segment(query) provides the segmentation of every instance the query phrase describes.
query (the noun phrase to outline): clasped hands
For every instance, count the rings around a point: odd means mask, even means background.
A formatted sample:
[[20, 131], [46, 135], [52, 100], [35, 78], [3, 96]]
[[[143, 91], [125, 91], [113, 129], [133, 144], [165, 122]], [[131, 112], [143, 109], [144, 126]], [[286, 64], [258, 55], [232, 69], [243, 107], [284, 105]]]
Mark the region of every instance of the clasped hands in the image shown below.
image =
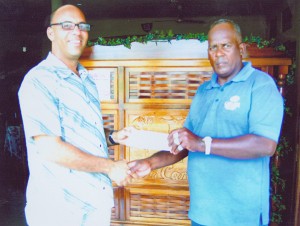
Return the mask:
[[[151, 158], [144, 158], [146, 159], [141, 159], [128, 162], [124, 160], [114, 162], [114, 166], [109, 174], [110, 178], [116, 182], [118, 186], [124, 186], [131, 182], [134, 179], [143, 177], [149, 174], [152, 170], [151, 165]], [[195, 135], [186, 128], [182, 128], [171, 131], [168, 136], [168, 144], [170, 148], [170, 153], [176, 155], [181, 151], [185, 149], [192, 151], [199, 150], [199, 141], [201, 141], [201, 138]], [[133, 127], [127, 127], [117, 132], [116, 137], [116, 142], [124, 145], [128, 144], [125, 142], [129, 139], [132, 139], [133, 134], [133, 130], [137, 130]]]
[[[113, 180], [118, 186], [125, 186], [130, 183], [131, 183], [134, 178], [139, 178], [145, 176], [151, 172], [151, 168], [147, 165], [145, 160], [137, 160], [130, 162], [125, 161], [127, 160], [120, 160], [118, 161], [113, 161], [109, 162], [111, 163], [108, 170], [108, 175], [112, 181]], [[123, 129], [116, 132], [114, 139], [117, 143], [124, 145], [127, 145], [126, 140], [128, 140], [131, 136], [132, 138], [132, 128], [134, 127], [127, 127]], [[132, 167], [135, 166], [135, 168]]]

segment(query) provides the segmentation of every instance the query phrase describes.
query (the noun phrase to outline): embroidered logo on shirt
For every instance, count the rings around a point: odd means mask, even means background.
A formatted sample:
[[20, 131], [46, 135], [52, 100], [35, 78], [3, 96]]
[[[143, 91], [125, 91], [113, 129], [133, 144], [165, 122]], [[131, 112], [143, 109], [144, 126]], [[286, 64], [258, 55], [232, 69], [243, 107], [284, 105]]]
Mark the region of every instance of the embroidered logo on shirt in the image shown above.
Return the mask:
[[232, 96], [228, 102], [227, 100], [224, 104], [225, 109], [228, 110], [234, 111], [235, 110], [238, 108], [240, 108], [240, 97], [238, 96]]

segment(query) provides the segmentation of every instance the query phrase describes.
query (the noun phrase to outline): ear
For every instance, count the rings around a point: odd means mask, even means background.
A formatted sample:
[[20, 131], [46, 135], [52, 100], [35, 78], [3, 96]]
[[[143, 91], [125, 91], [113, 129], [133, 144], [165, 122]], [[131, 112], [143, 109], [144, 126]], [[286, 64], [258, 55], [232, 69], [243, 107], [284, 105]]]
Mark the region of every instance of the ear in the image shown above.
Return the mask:
[[53, 27], [48, 27], [47, 30], [47, 35], [50, 41], [52, 42], [54, 39], [54, 32], [52, 28]]
[[247, 57], [247, 53], [246, 46], [248, 46], [244, 43], [240, 43], [239, 46], [240, 55], [244, 58]]

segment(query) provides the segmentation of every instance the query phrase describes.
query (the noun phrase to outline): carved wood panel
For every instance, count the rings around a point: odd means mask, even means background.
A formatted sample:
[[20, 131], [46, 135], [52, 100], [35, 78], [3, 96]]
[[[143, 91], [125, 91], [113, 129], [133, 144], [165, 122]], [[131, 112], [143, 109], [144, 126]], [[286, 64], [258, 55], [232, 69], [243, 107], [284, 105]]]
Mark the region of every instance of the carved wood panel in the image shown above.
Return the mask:
[[[188, 112], [187, 110], [177, 109], [160, 109], [154, 111], [150, 109], [145, 109], [143, 110], [127, 110], [125, 114], [126, 114], [126, 126], [133, 126], [138, 129], [154, 131], [168, 133], [174, 129], [182, 127]], [[138, 183], [157, 184], [178, 184], [176, 183], [187, 185], [186, 164], [186, 158], [176, 164], [153, 171], [146, 177], [138, 181]], [[126, 159], [130, 161], [134, 160], [148, 157], [159, 150], [141, 150], [136, 148], [126, 147]]]

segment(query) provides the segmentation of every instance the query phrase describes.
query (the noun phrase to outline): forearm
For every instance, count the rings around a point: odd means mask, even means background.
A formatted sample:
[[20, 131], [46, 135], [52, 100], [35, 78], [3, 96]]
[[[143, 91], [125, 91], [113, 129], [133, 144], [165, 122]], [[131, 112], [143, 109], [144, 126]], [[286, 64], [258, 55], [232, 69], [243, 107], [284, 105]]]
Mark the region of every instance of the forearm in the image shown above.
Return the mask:
[[182, 151], [176, 155], [174, 155], [167, 151], [163, 151], [157, 152], [148, 158], [146, 160], [150, 162], [149, 163], [152, 171], [153, 170], [158, 169], [166, 166], [171, 165], [183, 159], [188, 155], [188, 151], [186, 150], [184, 150]]
[[87, 153], [68, 143], [61, 141], [60, 137], [46, 136], [38, 136], [34, 138], [39, 152], [40, 156], [45, 159], [56, 163], [67, 168], [81, 171], [90, 172], [98, 172], [107, 174], [112, 166], [112, 161], [109, 159], [98, 157]]
[[230, 158], [239, 159], [246, 159], [257, 158], [265, 156], [271, 156], [274, 154], [277, 145], [275, 141], [260, 136], [254, 135], [246, 135], [238, 137], [227, 139], [213, 139], [211, 147], [211, 154], [213, 154]]

